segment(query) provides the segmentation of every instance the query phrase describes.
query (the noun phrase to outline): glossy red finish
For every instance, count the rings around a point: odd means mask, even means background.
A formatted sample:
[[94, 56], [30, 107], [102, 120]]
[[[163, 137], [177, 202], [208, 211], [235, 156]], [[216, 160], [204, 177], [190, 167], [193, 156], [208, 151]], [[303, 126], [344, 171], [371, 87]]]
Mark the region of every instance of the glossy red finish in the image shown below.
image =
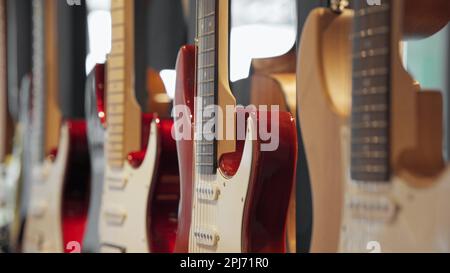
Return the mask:
[[[296, 171], [297, 153], [297, 137], [295, 121], [290, 113], [286, 112], [279, 112], [279, 123], [280, 141], [278, 149], [272, 152], [262, 151], [260, 147], [263, 142], [258, 135], [257, 141], [253, 141], [254, 149], [251, 171], [252, 170], [244, 211], [242, 245], [243, 252], [256, 253], [282, 253], [286, 252], [286, 221], [291, 191], [294, 181]], [[251, 114], [255, 116], [255, 118], [259, 119], [261, 112]], [[269, 118], [269, 129], [271, 119]], [[268, 113], [269, 117], [272, 113]]]
[[169, 119], [162, 119], [157, 122], [158, 138], [158, 150], [156, 172], [154, 173], [152, 187], [149, 194], [148, 215], [147, 223], [150, 241], [150, 248], [152, 253], [173, 253], [174, 249], [176, 237], [178, 208], [180, 196], [179, 174], [175, 141], [172, 137], [171, 132], [173, 121]]
[[[193, 178], [193, 140], [182, 140], [177, 142], [178, 159], [180, 174], [180, 206], [178, 216], [178, 225], [175, 252], [182, 253], [187, 253], [189, 250], [189, 235], [191, 222], [192, 210]], [[180, 105], [187, 105], [193, 116], [194, 110], [195, 86], [195, 46], [183, 46], [179, 53], [177, 63], [177, 74], [175, 100], [175, 106]]]
[[[270, 252], [281, 253], [285, 252], [285, 233], [287, 212], [296, 169], [297, 151], [297, 140], [295, 123], [290, 113], [279, 112], [280, 144], [278, 150], [271, 152], [264, 152], [259, 148], [263, 142], [259, 136], [257, 140], [253, 141], [254, 151], [251, 167], [252, 172], [250, 177], [248, 193], [246, 197], [242, 233], [242, 252], [259, 253]], [[193, 141], [183, 140], [177, 142], [180, 176], [181, 193], [180, 210], [178, 218], [178, 227], [176, 252], [185, 253], [189, 251], [189, 236], [192, 213], [193, 177]], [[177, 79], [175, 105], [188, 105], [192, 113], [194, 113], [193, 105], [195, 93], [195, 48], [191, 46], [182, 47], [178, 57], [177, 68]], [[224, 155], [220, 158], [219, 166], [223, 173], [231, 177], [235, 175], [241, 163], [244, 141], [237, 141], [237, 152]], [[248, 113], [253, 116], [259, 121], [260, 112]], [[269, 122], [271, 113], [268, 113]]]
[[105, 64], [97, 64], [95, 67], [95, 72], [96, 94], [97, 108], [98, 116], [103, 126], [106, 127], [106, 104], [105, 99], [106, 101], [105, 90]]
[[86, 121], [70, 120], [66, 121], [69, 131], [69, 154], [64, 177], [64, 181], [62, 203], [62, 223], [64, 250], [66, 245], [72, 241], [78, 242], [82, 244], [86, 226], [88, 212], [90, 193], [90, 160], [87, 142]]

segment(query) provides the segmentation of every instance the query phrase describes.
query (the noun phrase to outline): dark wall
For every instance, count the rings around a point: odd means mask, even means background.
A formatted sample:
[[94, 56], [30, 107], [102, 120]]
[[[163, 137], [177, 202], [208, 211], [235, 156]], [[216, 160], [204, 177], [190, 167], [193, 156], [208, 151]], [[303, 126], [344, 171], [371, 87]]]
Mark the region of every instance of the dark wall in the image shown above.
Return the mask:
[[8, 97], [9, 109], [13, 117], [17, 119], [17, 115], [19, 99], [18, 99], [20, 84], [24, 76], [30, 73], [31, 69], [31, 1], [27, 0], [7, 0], [7, 45], [8, 79], [8, 88], [9, 92]]
[[59, 71], [60, 75], [59, 82], [59, 99], [63, 117], [68, 118], [84, 118], [84, 92], [86, 77], [86, 68], [85, 64], [87, 53], [87, 34], [86, 5], [85, 0], [82, 0], [81, 6], [71, 6], [67, 5], [66, 1], [58, 1], [58, 41]]

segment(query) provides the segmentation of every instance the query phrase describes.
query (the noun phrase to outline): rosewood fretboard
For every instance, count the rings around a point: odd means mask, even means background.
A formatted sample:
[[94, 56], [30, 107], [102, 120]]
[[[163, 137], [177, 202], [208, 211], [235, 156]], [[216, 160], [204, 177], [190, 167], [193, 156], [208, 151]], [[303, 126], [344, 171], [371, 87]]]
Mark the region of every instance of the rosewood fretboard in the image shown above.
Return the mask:
[[[209, 175], [215, 173], [217, 168], [216, 158], [217, 152], [217, 142], [214, 134], [202, 130], [205, 128], [210, 128], [210, 124], [217, 119], [212, 111], [212, 107], [217, 104], [217, 32], [217, 0], [197, 0], [197, 94], [196, 117], [195, 121], [197, 138], [196, 145], [196, 164], [200, 174]], [[203, 117], [200, 116], [203, 112]]]
[[365, 0], [358, 0], [354, 2], [355, 14], [353, 40], [353, 96], [352, 114], [351, 175], [353, 180], [366, 182], [380, 182], [389, 180], [389, 138], [390, 104], [390, 84], [391, 16], [391, 1], [382, 1], [382, 6], [369, 6]]

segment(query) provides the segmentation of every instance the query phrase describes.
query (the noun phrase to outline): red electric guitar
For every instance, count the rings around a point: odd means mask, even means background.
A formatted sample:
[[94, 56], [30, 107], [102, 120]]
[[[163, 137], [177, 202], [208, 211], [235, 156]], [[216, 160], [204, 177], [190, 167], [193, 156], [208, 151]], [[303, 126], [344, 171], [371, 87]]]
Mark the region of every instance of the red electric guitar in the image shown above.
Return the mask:
[[[31, 149], [27, 155], [31, 157], [32, 176], [26, 183], [30, 188], [31, 193], [25, 225], [23, 248], [23, 252], [65, 252], [79, 251], [84, 233], [89, 199], [90, 164], [87, 144], [85, 120], [63, 120], [58, 100], [60, 68], [59, 63], [59, 43], [58, 28], [62, 23], [57, 12], [58, 0], [33, 0], [33, 64], [32, 97], [32, 112]], [[75, 73], [84, 73], [83, 69]]]
[[[179, 198], [179, 182], [175, 140], [171, 137], [172, 119], [159, 119], [155, 114], [143, 114], [135, 96], [135, 21], [135, 1], [125, 0], [113, 0], [111, 4], [112, 22], [112, 49], [108, 59], [106, 71], [106, 98], [101, 94], [102, 90], [98, 89], [99, 112], [106, 127], [105, 155], [106, 164], [100, 218], [100, 240], [102, 252], [172, 252], [174, 248], [177, 224], [176, 220]], [[101, 81], [101, 72], [97, 76], [97, 81]], [[101, 101], [106, 101], [106, 105], [102, 104]], [[100, 65], [97, 69], [104, 69]]]
[[[187, 46], [181, 49], [177, 65], [177, 86], [175, 102], [175, 123], [174, 130], [177, 140], [181, 185], [181, 199], [176, 249], [177, 252], [286, 252], [285, 234], [287, 213], [294, 176], [297, 156], [297, 139], [294, 118], [287, 112], [231, 111], [231, 115], [208, 115], [205, 110], [216, 104], [225, 111], [226, 107], [235, 109], [236, 101], [230, 90], [228, 69], [229, 57], [229, 1], [220, 0], [197, 0], [197, 47]], [[262, 136], [256, 125], [267, 126], [273, 130], [278, 127], [280, 133], [275, 136], [279, 139], [278, 148], [267, 149], [266, 145], [270, 140], [263, 141]], [[214, 136], [227, 136], [226, 141], [213, 136], [204, 130], [213, 119], [215, 127]], [[235, 125], [243, 118], [246, 129], [239, 131]], [[269, 124], [264, 124], [264, 118], [267, 114]], [[191, 131], [190, 136], [185, 130]], [[188, 125], [182, 128], [183, 123]], [[196, 132], [194, 140], [194, 127]]]

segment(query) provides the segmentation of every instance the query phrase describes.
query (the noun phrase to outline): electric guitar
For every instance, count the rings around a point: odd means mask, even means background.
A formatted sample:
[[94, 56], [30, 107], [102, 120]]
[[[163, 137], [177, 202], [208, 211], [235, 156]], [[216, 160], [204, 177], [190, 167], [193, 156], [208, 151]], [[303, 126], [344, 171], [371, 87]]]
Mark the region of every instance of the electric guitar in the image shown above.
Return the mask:
[[172, 252], [176, 235], [179, 194], [179, 183], [175, 141], [172, 137], [171, 132], [173, 121], [169, 119], [160, 119], [154, 114], [143, 114], [136, 101], [135, 92], [135, 59], [134, 26], [135, 1], [123, 0], [113, 0], [111, 4], [112, 22], [112, 48], [106, 67], [106, 124], [105, 157], [106, 162], [100, 218], [100, 239], [102, 252]]
[[312, 205], [313, 213], [312, 234], [310, 251], [315, 253], [320, 252], [333, 253], [338, 252], [340, 227], [343, 202], [344, 172], [343, 165], [343, 152], [338, 135], [347, 128], [351, 102], [351, 43], [349, 39], [353, 14], [351, 10], [341, 10], [339, 5], [333, 10], [329, 8], [317, 8], [310, 13], [304, 26], [299, 49], [297, 78], [298, 110], [312, 193]]
[[352, 33], [353, 48], [352, 57], [352, 115], [349, 132], [342, 134], [343, 145], [347, 151], [344, 162], [346, 172], [345, 197], [340, 243], [340, 252], [366, 252], [370, 250], [378, 252], [450, 252], [450, 217], [448, 213], [450, 206], [450, 169], [443, 159], [442, 142], [442, 98], [439, 92], [421, 91], [419, 86], [404, 69], [400, 49], [400, 42], [405, 35], [430, 34], [445, 26], [450, 18], [450, 2], [442, 0], [428, 1], [411, 1], [399, 0], [383, 1], [381, 6], [369, 6], [366, 1], [355, 1], [354, 21]]
[[[252, 60], [252, 65], [254, 73], [251, 77], [251, 82], [250, 103], [257, 106], [264, 105], [269, 107], [272, 105], [278, 105], [281, 111], [288, 111], [294, 116], [296, 112], [296, 95], [297, 91], [296, 86], [296, 52], [294, 48], [287, 52], [287, 53], [277, 57], [256, 59]], [[296, 253], [296, 238], [297, 234], [296, 227], [296, 186], [294, 182], [292, 190], [288, 213], [287, 224], [287, 251], [291, 253]]]
[[101, 198], [103, 190], [104, 172], [105, 159], [104, 158], [105, 120], [104, 98], [105, 99], [105, 69], [103, 64], [98, 64], [88, 76], [86, 84], [85, 103], [85, 110], [87, 122], [87, 129], [89, 148], [91, 160], [91, 170], [92, 174], [90, 194], [90, 203], [87, 226], [83, 246], [83, 252], [96, 253], [100, 251], [99, 224], [100, 214]]
[[[30, 182], [31, 194], [25, 226], [23, 248], [23, 252], [68, 252], [81, 247], [84, 234], [89, 198], [90, 167], [86, 135], [86, 123], [81, 120], [67, 120], [63, 121], [57, 98], [59, 86], [59, 51], [58, 32], [59, 20], [57, 10], [58, 0], [33, 0], [33, 34], [32, 125], [31, 136], [32, 144], [30, 153], [32, 173]], [[81, 70], [75, 73], [85, 73]]]
[[[229, 53], [229, 1], [207, 0], [197, 0], [197, 47], [185, 46], [180, 51], [177, 64], [177, 86], [175, 100], [175, 120], [174, 133], [176, 137], [181, 181], [181, 196], [176, 247], [176, 252], [286, 252], [285, 230], [287, 213], [295, 171], [297, 151], [295, 122], [290, 113], [284, 112], [235, 111], [236, 101], [230, 90], [228, 69]], [[266, 146], [270, 141], [263, 141], [256, 127], [257, 123], [279, 128], [278, 145], [273, 150]], [[224, 111], [228, 108], [234, 109], [227, 115], [210, 109], [215, 109], [214, 104]], [[240, 130], [236, 131], [239, 120], [243, 121]], [[223, 136], [218, 140], [217, 136]]]
[[9, 238], [8, 228], [12, 220], [13, 214], [10, 207], [8, 207], [8, 192], [9, 194], [11, 185], [6, 181], [6, 172], [8, 161], [7, 156], [10, 152], [10, 148], [11, 144], [9, 139], [10, 129], [8, 125], [9, 113], [8, 114], [7, 89], [7, 84], [6, 41], [6, 0], [1, 0], [0, 3], [0, 110], [0, 187], [0, 252], [7, 251]]

